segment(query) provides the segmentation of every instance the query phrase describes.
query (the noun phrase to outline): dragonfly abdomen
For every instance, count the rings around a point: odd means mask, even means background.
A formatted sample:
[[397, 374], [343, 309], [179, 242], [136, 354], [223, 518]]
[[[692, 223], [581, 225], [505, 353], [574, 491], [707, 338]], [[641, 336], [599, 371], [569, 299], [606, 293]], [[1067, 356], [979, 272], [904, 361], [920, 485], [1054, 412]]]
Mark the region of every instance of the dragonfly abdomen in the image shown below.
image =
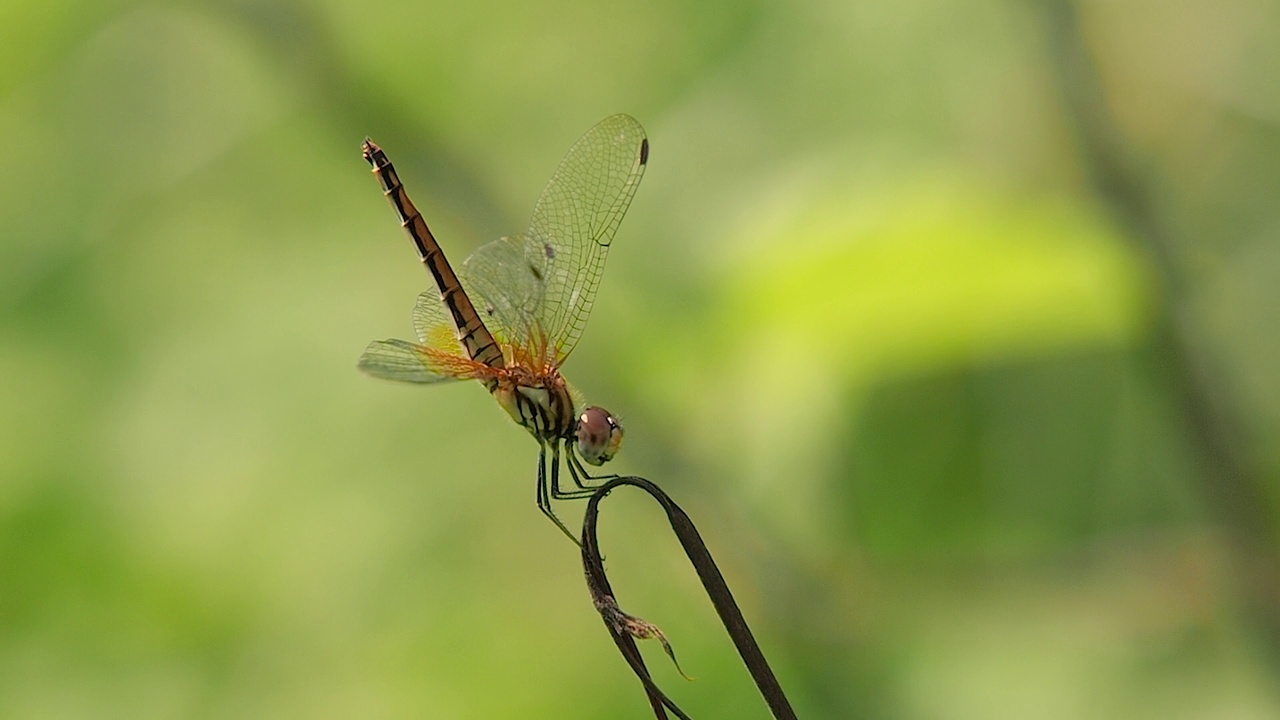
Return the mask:
[[402, 226], [413, 242], [422, 262], [435, 281], [442, 301], [448, 309], [455, 328], [458, 341], [470, 359], [495, 368], [505, 368], [505, 361], [501, 350], [479, 316], [427, 224], [408, 196], [392, 164], [380, 147], [367, 138], [363, 147], [364, 157], [371, 165], [390, 203], [399, 216]]

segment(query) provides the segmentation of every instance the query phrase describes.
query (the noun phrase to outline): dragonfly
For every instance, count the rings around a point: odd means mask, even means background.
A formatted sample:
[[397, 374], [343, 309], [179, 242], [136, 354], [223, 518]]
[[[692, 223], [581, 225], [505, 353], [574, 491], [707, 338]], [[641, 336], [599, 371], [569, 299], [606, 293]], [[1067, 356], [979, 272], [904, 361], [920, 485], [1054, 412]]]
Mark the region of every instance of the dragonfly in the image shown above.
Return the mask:
[[[536, 504], [575, 544], [577, 540], [555, 513], [550, 501], [588, 498], [594, 484], [617, 476], [589, 474], [582, 462], [598, 467], [614, 458], [625, 434], [619, 418], [599, 406], [586, 406], [559, 371], [580, 340], [592, 309], [611, 244], [639, 184], [648, 161], [649, 143], [641, 124], [626, 114], [617, 114], [597, 123], [571, 147], [538, 197], [527, 231], [482, 245], [467, 258], [459, 273], [455, 273], [420, 212], [416, 209], [386, 153], [368, 137], [362, 145], [363, 154], [435, 284], [435, 290], [420, 293], [412, 316], [418, 342], [393, 339], [371, 342], [358, 361], [358, 369], [371, 376], [403, 382], [431, 384], [478, 379], [516, 423], [525, 428], [539, 444]], [[561, 450], [575, 488], [560, 488]]]

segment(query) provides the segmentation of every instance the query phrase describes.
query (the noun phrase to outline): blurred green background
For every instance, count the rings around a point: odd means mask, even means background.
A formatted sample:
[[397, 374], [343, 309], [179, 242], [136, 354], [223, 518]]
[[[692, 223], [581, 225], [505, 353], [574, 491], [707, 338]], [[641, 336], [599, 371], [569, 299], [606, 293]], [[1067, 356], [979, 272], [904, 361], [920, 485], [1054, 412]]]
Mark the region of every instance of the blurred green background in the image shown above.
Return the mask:
[[[533, 507], [535, 446], [477, 385], [422, 388], [370, 380], [353, 367], [368, 340], [412, 336], [410, 308], [429, 283], [359, 153], [366, 133], [384, 146], [455, 264], [482, 242], [523, 228], [540, 189], [571, 142], [606, 114], [631, 112], [653, 143], [648, 173], [619, 234], [591, 324], [565, 375], [627, 422], [627, 446], [610, 468], [659, 481], [697, 520], [798, 712], [806, 718], [1271, 718], [1280, 715], [1280, 479], [1280, 9], [1272, 2], [657, 2], [36, 2], [8, 0], [0, 13], [0, 716], [8, 718], [652, 718], [651, 711], [590, 606], [576, 551]], [[660, 625], [696, 682], [684, 683], [654, 647], [645, 647], [659, 681], [696, 718], [768, 716], [656, 509], [621, 491], [604, 504], [603, 543], [623, 607]]]

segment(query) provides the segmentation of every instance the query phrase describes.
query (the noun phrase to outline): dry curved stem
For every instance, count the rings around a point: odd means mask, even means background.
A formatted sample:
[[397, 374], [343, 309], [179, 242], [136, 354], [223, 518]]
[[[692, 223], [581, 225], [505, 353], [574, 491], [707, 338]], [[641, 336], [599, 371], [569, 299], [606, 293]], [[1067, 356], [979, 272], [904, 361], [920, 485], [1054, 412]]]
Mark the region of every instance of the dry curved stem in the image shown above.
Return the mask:
[[621, 653], [643, 685], [657, 719], [664, 720], [668, 711], [685, 720], [689, 717], [653, 682], [634, 640], [658, 637], [674, 663], [675, 657], [665, 637], [650, 623], [621, 611], [605, 573], [596, 533], [600, 501], [618, 486], [629, 485], [642, 489], [662, 506], [675, 533], [693, 566], [739, 654], [775, 718], [779, 720], [794, 720], [796, 716], [754, 638], [723, 577], [691, 520], [678, 505], [655, 484], [641, 477], [627, 476], [612, 479], [597, 489], [588, 502], [582, 530], [582, 555], [587, 586], [593, 601]]

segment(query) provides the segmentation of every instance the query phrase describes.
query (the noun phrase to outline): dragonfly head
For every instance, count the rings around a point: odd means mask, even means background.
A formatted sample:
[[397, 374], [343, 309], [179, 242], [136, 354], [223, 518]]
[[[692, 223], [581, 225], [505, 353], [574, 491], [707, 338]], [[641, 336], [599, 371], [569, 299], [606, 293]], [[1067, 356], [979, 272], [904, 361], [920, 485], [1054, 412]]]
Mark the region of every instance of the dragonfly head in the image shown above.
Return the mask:
[[612, 459], [619, 449], [623, 436], [623, 429], [619, 421], [607, 411], [597, 406], [591, 406], [582, 412], [577, 422], [576, 431], [577, 449], [583, 460], [592, 465], [598, 466]]

